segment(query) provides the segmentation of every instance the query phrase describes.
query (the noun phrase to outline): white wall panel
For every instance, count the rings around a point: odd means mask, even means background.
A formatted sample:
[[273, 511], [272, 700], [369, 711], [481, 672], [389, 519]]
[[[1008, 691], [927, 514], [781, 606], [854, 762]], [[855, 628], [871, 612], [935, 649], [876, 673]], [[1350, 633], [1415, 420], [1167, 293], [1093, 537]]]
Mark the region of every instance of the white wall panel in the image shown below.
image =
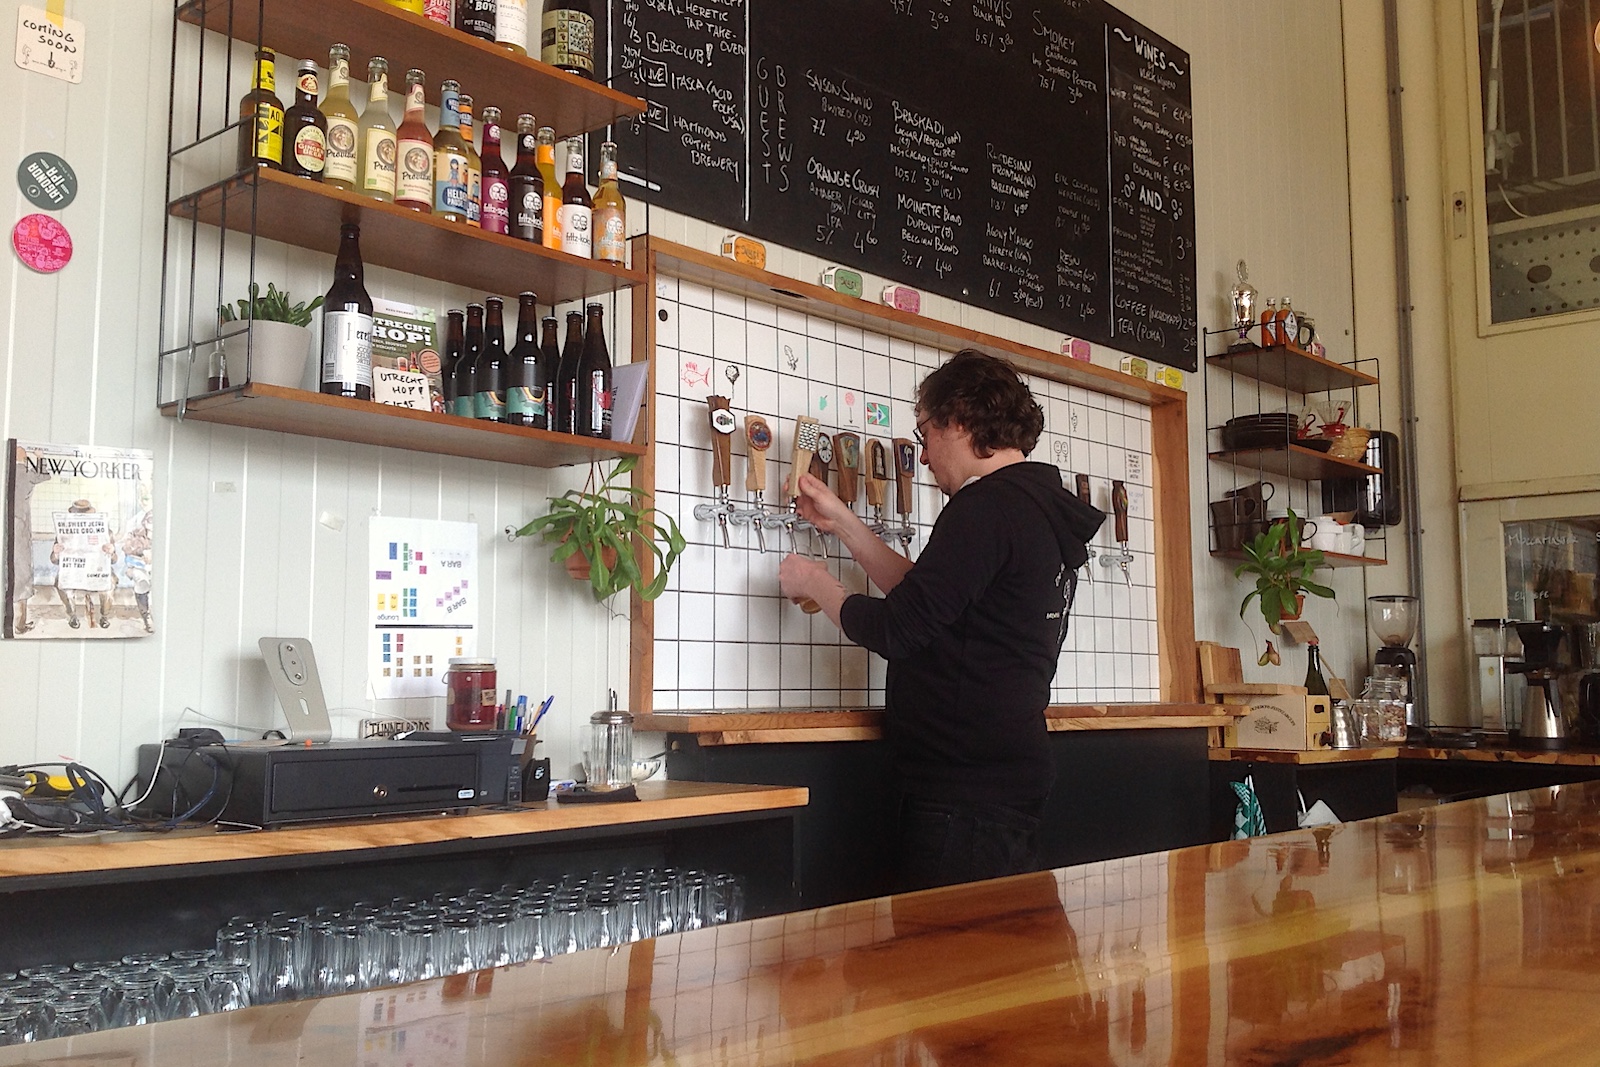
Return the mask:
[[[579, 756], [579, 723], [603, 702], [608, 685], [626, 693], [627, 629], [548, 563], [540, 546], [507, 543], [501, 529], [527, 520], [582, 472], [547, 472], [163, 419], [155, 409], [171, 8], [167, 0], [68, 0], [68, 14], [87, 24], [87, 69], [76, 87], [0, 66], [0, 91], [20, 120], [0, 129], [0, 175], [10, 176], [23, 154], [44, 149], [64, 155], [83, 182], [77, 200], [59, 215], [77, 243], [75, 261], [58, 276], [37, 276], [8, 255], [0, 269], [0, 428], [5, 436], [150, 448], [157, 454], [156, 636], [123, 642], [0, 642], [0, 668], [9, 682], [0, 705], [0, 762], [74, 756], [116, 778], [131, 772], [134, 745], [170, 734], [184, 708], [257, 727], [278, 721], [254, 643], [266, 633], [306, 634], [316, 647], [330, 706], [353, 709], [340, 722], [373, 712], [429, 710], [419, 701], [376, 709], [364, 679], [367, 521], [375, 514], [479, 523], [482, 647], [499, 657], [502, 683], [534, 696], [557, 692], [556, 709], [542, 731], [559, 775]], [[1197, 250], [1202, 318], [1221, 319], [1235, 259], [1245, 257], [1264, 295], [1290, 293], [1315, 314], [1337, 359], [1352, 314], [1338, 0], [1124, 0], [1121, 7], [1193, 55], [1197, 135]], [[1255, 642], [1235, 616], [1239, 587], [1195, 537], [1198, 634], [1247, 647]], [[1334, 668], [1347, 672], [1362, 650], [1359, 575], [1339, 577], [1343, 612], [1314, 614]], [[301, 296], [324, 291], [332, 260], [324, 255], [262, 245], [259, 268]], [[1056, 333], [932, 298], [931, 313], [1046, 349], [1058, 346]], [[368, 275], [373, 295], [443, 307], [463, 301], [461, 290], [375, 268]], [[1204, 531], [1203, 405], [1191, 376], [1194, 529]], [[652, 211], [650, 232], [709, 249], [720, 234], [708, 226]], [[827, 263], [797, 251], [773, 249], [774, 265], [811, 280]], [[11, 219], [30, 210], [13, 184], [7, 186]], [[14, 25], [18, 0], [3, 0], [0, 24]], [[1117, 354], [1097, 348], [1095, 362], [1114, 365]], [[337, 531], [319, 521], [324, 512], [344, 522]]]

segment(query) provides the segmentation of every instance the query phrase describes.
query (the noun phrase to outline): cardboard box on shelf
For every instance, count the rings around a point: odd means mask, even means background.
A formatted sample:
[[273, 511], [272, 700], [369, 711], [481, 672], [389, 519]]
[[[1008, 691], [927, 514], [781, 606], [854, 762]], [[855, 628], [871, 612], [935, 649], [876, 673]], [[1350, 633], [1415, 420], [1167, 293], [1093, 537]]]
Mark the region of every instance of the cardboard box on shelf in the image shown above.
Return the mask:
[[1248, 748], [1293, 751], [1312, 751], [1330, 748], [1331, 700], [1328, 696], [1309, 696], [1304, 686], [1265, 684], [1240, 684], [1233, 686], [1217, 686], [1208, 690], [1222, 697], [1224, 704], [1245, 706], [1249, 709], [1232, 725], [1223, 727], [1223, 746], [1231, 748]]

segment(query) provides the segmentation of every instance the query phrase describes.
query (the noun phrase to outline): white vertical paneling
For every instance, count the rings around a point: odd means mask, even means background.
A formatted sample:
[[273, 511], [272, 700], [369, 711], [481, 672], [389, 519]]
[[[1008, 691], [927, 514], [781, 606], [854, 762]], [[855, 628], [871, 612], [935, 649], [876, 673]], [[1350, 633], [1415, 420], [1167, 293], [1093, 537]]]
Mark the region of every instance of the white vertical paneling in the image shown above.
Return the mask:
[[[161, 419], [155, 408], [171, 6], [163, 0], [73, 0], [68, 12], [87, 26], [87, 69], [79, 86], [0, 66], [0, 92], [22, 119], [0, 131], [0, 174], [11, 175], [23, 154], [42, 149], [63, 154], [81, 177], [80, 195], [59, 217], [75, 237], [76, 257], [59, 276], [37, 276], [8, 256], [0, 270], [0, 433], [28, 438], [150, 448], [157, 454], [157, 550], [154, 603], [159, 633], [141, 641], [0, 643], [9, 698], [0, 704], [0, 761], [79, 757], [114, 778], [131, 772], [134, 746], [169, 734], [184, 708], [260, 728], [278, 721], [254, 642], [264, 634], [308, 635], [316, 648], [330, 707], [351, 709], [340, 722], [378, 711], [416, 713], [430, 701], [376, 707], [366, 686], [366, 538], [372, 514], [478, 522], [480, 532], [481, 648], [498, 657], [503, 687], [558, 700], [540, 734], [560, 776], [580, 757], [584, 721], [613, 687], [626, 693], [628, 629], [549, 563], [544, 546], [507, 543], [501, 530], [539, 513], [545, 497], [582, 481], [585, 470], [548, 472]], [[1197, 2], [1123, 0], [1120, 7], [1192, 54], [1194, 69], [1199, 302], [1204, 320], [1221, 320], [1236, 258], [1245, 257], [1264, 296], [1289, 294], [1315, 315], [1335, 358], [1350, 358], [1352, 302], [1337, 0]], [[1192, 376], [1191, 442], [1199, 634], [1248, 647], [1255, 641], [1237, 620], [1238, 584], [1205, 551], [1203, 404]], [[298, 300], [326, 289], [329, 256], [259, 244], [257, 274], [288, 286]], [[1336, 670], [1361, 646], [1360, 575], [1340, 574], [1342, 612], [1313, 615]], [[444, 308], [482, 296], [394, 271], [372, 269], [372, 294]], [[930, 298], [929, 312], [1053, 351], [1058, 334], [976, 309]], [[652, 208], [649, 232], [714, 250], [721, 230]], [[773, 268], [812, 281], [828, 263], [800, 251], [772, 248]], [[242, 273], [230, 266], [224, 296], [243, 289]], [[208, 67], [220, 72], [219, 40], [207, 40]], [[11, 218], [31, 209], [10, 185]], [[629, 322], [626, 300], [608, 306], [608, 318]], [[0, 24], [13, 25], [17, 0], [0, 5]], [[192, 55], [198, 37], [185, 27], [179, 48]], [[1096, 362], [1114, 364], [1117, 353], [1096, 349]], [[229, 260], [247, 249], [233, 238]]]

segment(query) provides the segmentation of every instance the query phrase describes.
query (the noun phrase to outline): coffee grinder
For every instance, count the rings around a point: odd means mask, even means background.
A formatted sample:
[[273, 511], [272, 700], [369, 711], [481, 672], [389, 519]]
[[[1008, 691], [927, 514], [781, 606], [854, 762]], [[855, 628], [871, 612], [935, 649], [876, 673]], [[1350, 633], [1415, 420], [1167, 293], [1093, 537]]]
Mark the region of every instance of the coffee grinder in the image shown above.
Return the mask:
[[1559, 650], [1565, 631], [1561, 626], [1548, 622], [1517, 622], [1515, 628], [1523, 648], [1522, 662], [1507, 665], [1508, 672], [1521, 674], [1526, 680], [1519, 733], [1521, 743], [1529, 747], [1562, 748], [1566, 740], [1565, 704], [1559, 681], [1568, 672], [1559, 662]]
[[1415, 687], [1418, 661], [1416, 654], [1409, 646], [1417, 633], [1419, 602], [1417, 597], [1407, 595], [1381, 595], [1368, 597], [1368, 620], [1372, 633], [1383, 643], [1374, 656], [1374, 665], [1389, 668], [1388, 673], [1403, 679], [1406, 707], [1406, 722], [1408, 726], [1425, 727], [1416, 703]]

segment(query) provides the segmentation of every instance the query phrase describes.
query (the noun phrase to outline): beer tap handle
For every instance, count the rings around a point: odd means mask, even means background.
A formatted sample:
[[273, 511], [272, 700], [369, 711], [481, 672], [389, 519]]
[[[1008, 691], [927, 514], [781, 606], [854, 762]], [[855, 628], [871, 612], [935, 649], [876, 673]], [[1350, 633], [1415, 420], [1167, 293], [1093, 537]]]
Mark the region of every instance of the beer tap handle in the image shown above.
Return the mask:
[[1077, 495], [1081, 502], [1093, 506], [1089, 475], [1084, 474], [1075, 474], [1076, 491]]
[[819, 432], [817, 448], [810, 463], [808, 472], [827, 486], [834, 456], [833, 452], [832, 439], [828, 434]]
[[713, 483], [718, 499], [726, 499], [731, 481], [731, 437], [736, 425], [729, 398], [712, 394], [707, 399], [709, 420], [712, 431]]
[[757, 415], [747, 415], [744, 420], [745, 431], [748, 447], [748, 463], [746, 488], [755, 494], [755, 499], [759, 502], [766, 487], [766, 453], [772, 443], [771, 429], [765, 419]]
[[860, 439], [857, 434], [845, 432], [834, 435], [833, 448], [839, 476], [837, 494], [842, 502], [853, 509], [857, 496], [857, 473], [860, 469]]
[[[797, 511], [797, 501], [799, 494], [798, 482], [801, 473], [808, 470], [811, 459], [818, 447], [819, 423], [817, 419], [807, 416], [798, 416], [796, 420], [787, 490], [788, 504]], [[821, 610], [815, 600], [805, 599], [799, 605], [806, 614], [814, 614]], [[798, 555], [798, 546], [793, 523], [798, 521], [797, 514], [790, 517], [789, 528], [792, 546]]]
[[[1075, 475], [1075, 481], [1076, 493], [1081, 502], [1093, 507], [1089, 475], [1079, 473]], [[1087, 556], [1084, 566], [1084, 573], [1090, 583], [1094, 582], [1094, 568], [1092, 564], [1097, 553], [1091, 544], [1085, 543]]]
[[1129, 540], [1129, 497], [1125, 482], [1115, 479], [1112, 483], [1112, 502], [1114, 514], [1114, 525], [1115, 539], [1126, 551]]
[[912, 494], [914, 482], [916, 448], [910, 440], [895, 437], [892, 444], [895, 463], [896, 497], [896, 509], [903, 522], [908, 523], [912, 502]]
[[870, 439], [867, 444], [866, 483], [865, 490], [868, 504], [874, 509], [874, 515], [881, 520], [886, 502], [888, 471], [888, 465], [885, 446], [879, 439]]

